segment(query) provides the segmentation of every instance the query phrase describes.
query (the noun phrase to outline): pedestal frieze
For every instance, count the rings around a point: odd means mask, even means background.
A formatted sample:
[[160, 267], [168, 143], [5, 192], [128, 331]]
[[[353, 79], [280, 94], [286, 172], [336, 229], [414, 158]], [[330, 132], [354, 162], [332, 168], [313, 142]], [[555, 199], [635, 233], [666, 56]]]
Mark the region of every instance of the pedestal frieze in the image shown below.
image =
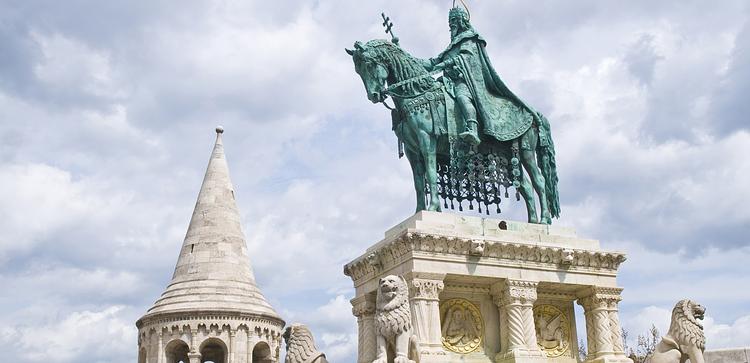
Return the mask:
[[542, 351], [550, 358], [555, 358], [567, 353], [570, 348], [570, 320], [567, 314], [554, 305], [543, 304], [533, 307], [536, 335], [537, 333], [537, 343]]
[[440, 304], [440, 310], [442, 333], [442, 341], [444, 348], [450, 351], [461, 354], [465, 354], [473, 352], [482, 346], [484, 331], [484, 322], [480, 310], [471, 302], [465, 299], [457, 298], [444, 301]]

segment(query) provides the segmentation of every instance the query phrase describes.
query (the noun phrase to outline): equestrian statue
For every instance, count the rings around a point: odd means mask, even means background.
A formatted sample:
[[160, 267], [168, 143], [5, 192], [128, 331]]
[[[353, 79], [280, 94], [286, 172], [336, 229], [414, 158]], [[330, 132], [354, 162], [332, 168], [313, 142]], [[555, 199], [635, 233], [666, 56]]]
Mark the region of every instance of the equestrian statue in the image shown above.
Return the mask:
[[[507, 199], [510, 186], [516, 190], [516, 199], [524, 198], [530, 223], [550, 224], [552, 217], [559, 217], [560, 210], [554, 148], [548, 120], [509, 90], [492, 66], [485, 48], [486, 42], [471, 25], [469, 12], [455, 6], [448, 14], [452, 41], [443, 52], [431, 59], [418, 59], [402, 49], [392, 29], [393, 23], [383, 14], [385, 31], [392, 36], [390, 40], [375, 39], [365, 43], [355, 42], [354, 49], [345, 51], [353, 58], [356, 71], [362, 79], [369, 101], [382, 103], [391, 110], [393, 129], [398, 139], [399, 157], [405, 154], [411, 166], [417, 198], [417, 210], [441, 211], [441, 198], [444, 208], [463, 210], [464, 201], [473, 210], [476, 203], [479, 212], [490, 213], [490, 206], [495, 205], [499, 214], [502, 195]], [[538, 197], [540, 213], [538, 215], [534, 193]], [[393, 99], [394, 108], [385, 102], [388, 97]]]

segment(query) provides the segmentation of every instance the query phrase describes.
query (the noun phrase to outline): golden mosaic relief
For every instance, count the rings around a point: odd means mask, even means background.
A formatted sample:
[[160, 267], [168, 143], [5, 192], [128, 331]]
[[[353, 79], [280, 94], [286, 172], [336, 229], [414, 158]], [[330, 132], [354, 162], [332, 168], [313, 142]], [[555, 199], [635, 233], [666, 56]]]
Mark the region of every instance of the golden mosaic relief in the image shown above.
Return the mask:
[[537, 342], [541, 349], [546, 353], [547, 357], [552, 358], [558, 357], [564, 354], [569, 350], [570, 344], [570, 324], [568, 316], [555, 305], [542, 304], [533, 307], [535, 327], [537, 335]]
[[442, 333], [442, 342], [444, 347], [448, 350], [456, 353], [465, 354], [470, 353], [476, 350], [482, 345], [484, 329], [484, 323], [479, 309], [472, 303], [466, 299], [456, 298], [440, 302], [440, 310]]

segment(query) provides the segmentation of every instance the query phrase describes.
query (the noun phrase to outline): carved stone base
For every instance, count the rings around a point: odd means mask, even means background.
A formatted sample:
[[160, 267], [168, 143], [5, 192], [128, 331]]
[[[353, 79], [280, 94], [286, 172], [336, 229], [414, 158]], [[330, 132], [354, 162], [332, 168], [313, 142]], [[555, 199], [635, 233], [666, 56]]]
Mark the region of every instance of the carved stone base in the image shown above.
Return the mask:
[[616, 284], [617, 269], [625, 259], [624, 253], [602, 251], [598, 241], [577, 237], [573, 229], [445, 213], [422, 211], [386, 231], [384, 238], [344, 267], [344, 273], [352, 278], [356, 291], [353, 311], [359, 322], [359, 362], [369, 363], [373, 362], [376, 334], [372, 321], [376, 319], [375, 294], [381, 278], [390, 275], [399, 275], [408, 283], [413, 332], [418, 337], [422, 363], [453, 362], [482, 363], [540, 362], [577, 363], [578, 341], [574, 303], [582, 300], [590, 326], [589, 342], [606, 341], [598, 355], [616, 353], [597, 362], [633, 363], [616, 355], [621, 346], [617, 313], [620, 289]]
[[588, 359], [583, 363], [633, 363], [633, 360], [629, 358], [622, 356], [604, 356], [606, 357], [602, 357], [593, 359]]
[[545, 363], [549, 361], [547, 357], [542, 351], [536, 350], [517, 349], [510, 352], [503, 353], [499, 353], [495, 358], [495, 363], [538, 363], [543, 362]]

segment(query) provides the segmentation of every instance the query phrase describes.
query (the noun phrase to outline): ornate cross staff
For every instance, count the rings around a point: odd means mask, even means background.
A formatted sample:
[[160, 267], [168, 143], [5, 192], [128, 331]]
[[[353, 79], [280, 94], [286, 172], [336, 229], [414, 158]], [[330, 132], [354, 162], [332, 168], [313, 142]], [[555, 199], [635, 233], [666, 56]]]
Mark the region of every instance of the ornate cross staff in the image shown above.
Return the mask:
[[380, 13], [384, 21], [382, 25], [385, 27], [385, 33], [391, 35], [392, 39], [392, 43], [398, 45], [399, 39], [400, 38], [396, 37], [392, 30], [393, 24], [389, 17], [387, 17], [384, 13]]

